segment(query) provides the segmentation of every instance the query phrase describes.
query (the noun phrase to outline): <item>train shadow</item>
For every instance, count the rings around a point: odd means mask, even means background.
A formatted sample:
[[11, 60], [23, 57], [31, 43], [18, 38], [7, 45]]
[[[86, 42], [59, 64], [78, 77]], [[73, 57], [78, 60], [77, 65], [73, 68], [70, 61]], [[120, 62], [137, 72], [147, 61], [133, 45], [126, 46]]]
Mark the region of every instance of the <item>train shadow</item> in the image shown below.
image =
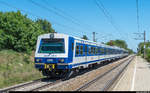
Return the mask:
[[45, 77], [40, 80], [43, 82], [52, 82], [62, 79], [60, 80], [64, 81], [77, 77], [75, 76], [80, 76], [86, 73], [94, 70], [105, 66], [112, 63], [116, 62], [121, 59], [114, 59], [116, 60], [107, 61], [109, 60], [105, 61], [99, 63], [101, 64], [96, 64], [88, 68], [80, 69], [78, 73], [74, 73], [71, 77], [67, 78], [55, 77], [51, 78], [53, 77]]
[[40, 80], [43, 82], [53, 82], [59, 80], [61, 78], [53, 78], [49, 77], [45, 77]]
[[68, 79], [75, 78], [76, 76], [80, 76], [86, 73], [94, 70], [105, 66], [112, 63], [116, 62], [121, 59], [116, 59], [114, 60], [108, 61], [104, 61], [99, 64], [97, 64], [89, 68], [81, 69], [79, 72], [79, 73], [73, 75]]

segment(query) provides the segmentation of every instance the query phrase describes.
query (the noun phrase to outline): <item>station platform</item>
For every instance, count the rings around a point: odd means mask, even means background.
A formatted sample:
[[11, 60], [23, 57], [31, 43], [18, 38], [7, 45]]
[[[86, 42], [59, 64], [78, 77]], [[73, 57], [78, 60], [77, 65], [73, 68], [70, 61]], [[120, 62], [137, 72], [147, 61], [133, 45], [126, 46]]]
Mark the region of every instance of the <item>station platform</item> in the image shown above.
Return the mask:
[[150, 91], [150, 63], [146, 62], [147, 61], [139, 56], [136, 56], [130, 64], [127, 69], [119, 80], [116, 85], [113, 89], [112, 91]]

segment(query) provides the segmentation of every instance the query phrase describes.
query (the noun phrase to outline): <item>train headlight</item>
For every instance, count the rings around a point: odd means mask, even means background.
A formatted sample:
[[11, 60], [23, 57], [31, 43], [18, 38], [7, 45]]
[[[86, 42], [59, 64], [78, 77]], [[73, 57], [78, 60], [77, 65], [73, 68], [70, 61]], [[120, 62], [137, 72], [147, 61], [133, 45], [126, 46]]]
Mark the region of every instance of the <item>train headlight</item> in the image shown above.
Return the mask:
[[57, 61], [61, 62], [64, 62], [64, 59], [60, 59]]
[[41, 59], [36, 59], [36, 62], [41, 62], [43, 60]]

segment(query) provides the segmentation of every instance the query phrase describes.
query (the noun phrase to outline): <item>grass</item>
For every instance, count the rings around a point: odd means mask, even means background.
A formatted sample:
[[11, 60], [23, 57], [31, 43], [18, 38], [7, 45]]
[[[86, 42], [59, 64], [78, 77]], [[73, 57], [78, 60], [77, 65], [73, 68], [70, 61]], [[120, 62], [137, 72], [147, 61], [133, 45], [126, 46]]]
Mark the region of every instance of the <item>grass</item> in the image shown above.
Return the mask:
[[28, 55], [24, 53], [19, 53], [12, 50], [3, 50], [1, 51], [0, 52], [0, 88], [2, 88], [10, 86], [21, 83], [37, 79], [42, 77], [42, 76], [41, 72], [40, 72], [34, 68], [34, 52], [32, 52], [32, 55]]

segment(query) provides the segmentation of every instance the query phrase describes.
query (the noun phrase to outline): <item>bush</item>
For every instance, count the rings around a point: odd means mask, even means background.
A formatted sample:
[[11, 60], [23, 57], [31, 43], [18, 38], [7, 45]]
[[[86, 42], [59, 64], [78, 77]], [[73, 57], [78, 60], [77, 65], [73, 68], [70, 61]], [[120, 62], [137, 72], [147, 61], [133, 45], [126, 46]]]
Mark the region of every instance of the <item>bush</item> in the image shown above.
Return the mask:
[[[19, 52], [25, 52], [30, 53], [32, 49], [33, 50], [35, 49], [36, 41], [37, 41], [37, 37], [41, 34], [53, 32], [55, 31], [51, 28], [51, 24], [48, 21], [44, 20], [41, 19], [40, 21], [36, 22], [32, 21], [31, 19], [27, 18], [27, 15], [22, 15], [20, 11], [16, 11], [18, 12], [8, 12], [4, 13], [0, 12], [0, 49], [12, 49]], [[46, 29], [42, 27], [47, 27]], [[41, 25], [40, 23], [41, 21]], [[42, 23], [43, 22], [45, 23]], [[46, 25], [47, 24], [49, 25]]]
[[24, 57], [24, 61], [29, 64], [30, 60], [30, 59], [29, 55], [26, 55], [25, 53]]
[[149, 61], [150, 63], [150, 49], [146, 49], [146, 57], [147, 61]]

